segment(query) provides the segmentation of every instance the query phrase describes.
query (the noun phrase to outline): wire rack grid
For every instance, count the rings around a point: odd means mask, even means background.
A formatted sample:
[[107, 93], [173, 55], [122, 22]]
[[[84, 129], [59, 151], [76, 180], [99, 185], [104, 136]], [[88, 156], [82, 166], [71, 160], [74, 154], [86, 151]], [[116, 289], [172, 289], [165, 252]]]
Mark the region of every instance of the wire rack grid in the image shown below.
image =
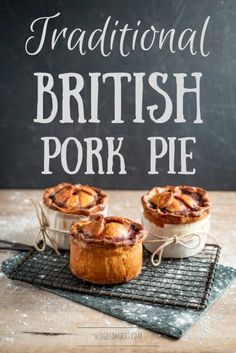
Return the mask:
[[145, 249], [144, 254], [144, 259], [142, 272], [140, 276], [128, 283], [113, 285], [95, 285], [77, 278], [71, 273], [69, 266], [69, 252], [61, 252], [61, 256], [57, 256], [52, 249], [48, 248], [44, 253], [39, 253], [34, 250], [28, 252], [7, 272], [7, 276], [12, 279], [22, 281], [36, 285], [53, 288], [57, 288], [85, 294], [89, 294], [153, 304], [160, 304], [194, 309], [199, 310], [206, 307], [214, 279], [215, 272], [220, 252], [219, 246], [212, 244], [206, 244], [204, 250], [197, 255], [189, 258], [181, 259], [164, 259], [158, 267], [153, 267], [150, 261], [150, 255]]

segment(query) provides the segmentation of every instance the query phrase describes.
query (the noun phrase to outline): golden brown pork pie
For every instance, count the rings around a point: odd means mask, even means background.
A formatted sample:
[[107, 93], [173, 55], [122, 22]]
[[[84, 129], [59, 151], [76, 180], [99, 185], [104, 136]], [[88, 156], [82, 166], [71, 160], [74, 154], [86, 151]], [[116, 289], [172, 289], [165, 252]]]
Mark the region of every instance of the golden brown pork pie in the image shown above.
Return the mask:
[[59, 231], [58, 232], [52, 231], [50, 233], [50, 238], [53, 238], [57, 244], [58, 248], [65, 249], [69, 249], [70, 247], [69, 235], [61, 233], [60, 230], [69, 233], [69, 228], [72, 222], [81, 218], [82, 217], [99, 214], [106, 214], [107, 210], [107, 196], [101, 189], [86, 185], [75, 185], [68, 183], [62, 183], [46, 189], [43, 196], [43, 208], [48, 221], [49, 227]]
[[146, 236], [146, 233], [141, 225], [125, 218], [117, 217], [105, 217], [98, 215], [82, 219], [72, 224], [70, 229], [71, 235], [70, 262], [70, 268], [73, 274], [80, 278], [94, 283], [107, 284], [127, 282], [136, 277], [140, 274], [142, 266], [142, 243]]
[[[155, 187], [142, 197], [143, 212], [142, 223], [149, 234], [146, 241], [152, 241], [144, 244], [146, 248], [153, 253], [167, 240], [175, 240], [163, 249], [163, 257], [170, 257], [179, 258], [191, 256], [201, 251], [205, 244], [207, 233], [210, 227], [210, 210], [211, 206], [207, 192], [203, 188], [192, 186], [166, 186], [162, 187]], [[182, 244], [177, 242], [181, 239]], [[156, 238], [157, 242], [153, 242]]]

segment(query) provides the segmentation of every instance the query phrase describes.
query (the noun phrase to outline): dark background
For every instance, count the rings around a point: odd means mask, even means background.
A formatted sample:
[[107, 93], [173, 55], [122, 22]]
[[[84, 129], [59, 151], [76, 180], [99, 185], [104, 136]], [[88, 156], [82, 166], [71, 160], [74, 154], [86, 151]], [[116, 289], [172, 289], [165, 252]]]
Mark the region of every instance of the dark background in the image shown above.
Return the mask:
[[[181, 1], [145, 1], [133, 0], [120, 1], [71, 0], [11, 1], [1, 0], [1, 34], [0, 129], [0, 187], [27, 188], [45, 187], [63, 181], [86, 183], [112, 189], [145, 189], [154, 185], [167, 184], [193, 184], [200, 185], [209, 189], [236, 190], [236, 121], [235, 117], [236, 73], [236, 1], [201, 0]], [[61, 112], [61, 88], [56, 79], [55, 89], [59, 102], [59, 112], [53, 123], [43, 125], [32, 122], [36, 116], [37, 82], [33, 72], [49, 72], [56, 78], [58, 74], [66, 72], [79, 72], [85, 77], [84, 101], [86, 117], [89, 117], [90, 87], [87, 77], [88, 72], [145, 72], [147, 76], [152, 72], [158, 71], [169, 73], [169, 78], [164, 87], [170, 95], [175, 108], [176, 83], [172, 75], [175, 72], [203, 72], [201, 84], [201, 108], [204, 124], [198, 125], [192, 123], [195, 118], [195, 97], [186, 96], [185, 105], [186, 124], [174, 124], [175, 113], [167, 123], [157, 125], [151, 121], [145, 109], [143, 114], [146, 124], [134, 124], [134, 92], [132, 84], [124, 84], [122, 113], [125, 124], [110, 124], [113, 117], [113, 82], [109, 79], [100, 89], [100, 124], [60, 124]], [[109, 58], [103, 58], [98, 51], [89, 52], [83, 57], [75, 50], [69, 53], [64, 44], [57, 45], [54, 51], [49, 50], [49, 41], [39, 55], [33, 56], [26, 55], [24, 48], [25, 41], [31, 34], [29, 27], [34, 18], [52, 15], [61, 12], [60, 17], [52, 21], [54, 25], [49, 29], [68, 27], [72, 29], [79, 27], [90, 31], [103, 25], [108, 16], [112, 15], [112, 22], [117, 19], [123, 24], [136, 25], [137, 20], [142, 19], [143, 29], [153, 24], [160, 28], [176, 28], [178, 34], [187, 27], [200, 30], [207, 16], [211, 16], [206, 39], [206, 48], [211, 51], [210, 57], [204, 58], [200, 55], [193, 56], [187, 51], [170, 54], [168, 50], [159, 51], [155, 46], [148, 52], [133, 52], [126, 58], [122, 58], [116, 49]], [[125, 140], [122, 149], [126, 162], [127, 175], [85, 175], [84, 162], [78, 175], [68, 175], [63, 172], [59, 159], [52, 163], [53, 175], [42, 175], [43, 163], [43, 144], [40, 138], [49, 135], [56, 136], [62, 141], [70, 135], [82, 140], [86, 137], [95, 136], [105, 139], [106, 136], [123, 136]], [[189, 169], [196, 168], [196, 175], [168, 175], [168, 156], [160, 162], [161, 171], [159, 175], [148, 175], [149, 165], [149, 144], [145, 141], [148, 136], [178, 137], [195, 136], [198, 142], [192, 148], [194, 160], [189, 162]], [[144, 106], [154, 104], [156, 95], [147, 85], [144, 92]], [[70, 149], [69, 165], [73, 166], [75, 161], [75, 151]], [[176, 154], [176, 169], [179, 170], [180, 156], [178, 150]], [[106, 150], [104, 150], [104, 164], [106, 168]], [[159, 98], [158, 103], [163, 110], [162, 103]], [[72, 106], [76, 114], [76, 105]]]

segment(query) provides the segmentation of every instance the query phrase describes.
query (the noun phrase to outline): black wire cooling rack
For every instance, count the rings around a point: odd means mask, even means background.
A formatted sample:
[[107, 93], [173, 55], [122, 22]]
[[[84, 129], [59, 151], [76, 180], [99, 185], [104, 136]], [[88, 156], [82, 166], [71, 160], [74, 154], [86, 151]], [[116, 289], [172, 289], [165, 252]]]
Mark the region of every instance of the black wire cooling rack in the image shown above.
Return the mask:
[[77, 278], [70, 272], [69, 263], [69, 252], [62, 252], [61, 256], [57, 256], [53, 250], [49, 248], [43, 253], [39, 253], [33, 250], [20, 257], [11, 267], [8, 263], [7, 276], [12, 279], [46, 287], [57, 288], [87, 294], [112, 297], [128, 300], [132, 300], [152, 304], [161, 304], [195, 309], [199, 310], [206, 307], [213, 282], [216, 267], [220, 252], [219, 245], [207, 244], [202, 252], [195, 256], [183, 259], [163, 259], [161, 263], [158, 267], [153, 267], [150, 261], [150, 255], [145, 249], [144, 254], [144, 263], [142, 271], [139, 277], [133, 280], [128, 283], [116, 285], [95, 285]]

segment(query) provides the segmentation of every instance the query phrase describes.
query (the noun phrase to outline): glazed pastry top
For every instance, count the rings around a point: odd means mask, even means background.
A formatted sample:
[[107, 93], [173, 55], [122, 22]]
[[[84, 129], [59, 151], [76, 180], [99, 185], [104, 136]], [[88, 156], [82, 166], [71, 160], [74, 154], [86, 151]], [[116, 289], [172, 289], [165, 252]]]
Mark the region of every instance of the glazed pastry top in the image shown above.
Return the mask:
[[142, 202], [144, 209], [144, 216], [152, 222], [162, 227], [166, 224], [174, 224], [189, 223], [197, 221], [207, 216], [209, 213], [211, 205], [206, 191], [200, 187], [188, 186], [167, 186], [163, 187], [155, 187], [142, 197]]
[[107, 197], [104, 192], [100, 189], [85, 185], [75, 185], [67, 183], [61, 183], [56, 186], [46, 189], [44, 193], [43, 200], [45, 204], [50, 208], [67, 214], [90, 215], [96, 213], [103, 210], [107, 203]]
[[143, 229], [142, 225], [125, 218], [119, 217], [104, 217], [101, 215], [94, 215], [96, 216], [86, 217], [77, 221], [73, 222], [70, 229], [70, 232], [73, 238], [79, 239], [85, 242], [90, 243], [95, 243], [106, 246], [116, 246], [133, 245], [138, 241], [142, 240], [146, 237], [146, 233]]

